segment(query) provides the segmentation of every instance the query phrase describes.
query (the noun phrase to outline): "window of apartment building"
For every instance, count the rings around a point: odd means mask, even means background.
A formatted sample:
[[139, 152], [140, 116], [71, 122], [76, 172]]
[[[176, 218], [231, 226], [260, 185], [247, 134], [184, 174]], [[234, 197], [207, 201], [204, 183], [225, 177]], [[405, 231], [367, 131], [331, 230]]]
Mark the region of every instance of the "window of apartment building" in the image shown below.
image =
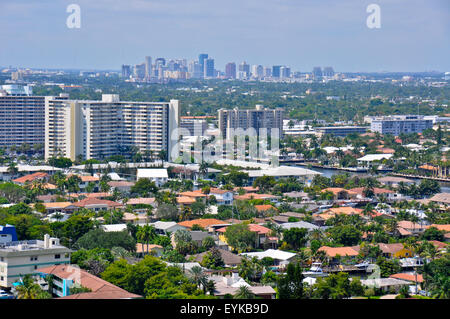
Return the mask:
[[60, 259], [61, 257], [61, 255], [59, 254], [55, 254], [55, 259]]
[[0, 257], [0, 261], [3, 262], [4, 261], [4, 257]]
[[0, 281], [4, 281], [4, 277], [2, 276], [0, 276]]

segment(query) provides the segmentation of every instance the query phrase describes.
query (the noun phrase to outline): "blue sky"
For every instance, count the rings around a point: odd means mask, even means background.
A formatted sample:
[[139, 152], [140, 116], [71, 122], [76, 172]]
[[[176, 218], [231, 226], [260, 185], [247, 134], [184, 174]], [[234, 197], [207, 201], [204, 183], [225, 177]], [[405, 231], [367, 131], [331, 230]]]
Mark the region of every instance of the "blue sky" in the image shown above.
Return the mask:
[[[194, 0], [0, 0], [0, 66], [58, 68], [119, 69], [121, 64], [135, 64], [143, 62], [144, 56], [196, 59], [199, 53], [205, 52], [215, 59], [216, 68], [223, 70], [226, 63], [246, 61], [251, 64], [273, 65], [279, 64], [291, 66], [292, 70], [311, 71], [314, 66], [333, 66], [336, 71], [450, 71], [450, 0]], [[81, 7], [81, 29], [69, 29], [66, 25], [66, 7], [73, 2]], [[367, 6], [373, 3], [381, 7], [381, 29], [370, 29], [366, 26]]]

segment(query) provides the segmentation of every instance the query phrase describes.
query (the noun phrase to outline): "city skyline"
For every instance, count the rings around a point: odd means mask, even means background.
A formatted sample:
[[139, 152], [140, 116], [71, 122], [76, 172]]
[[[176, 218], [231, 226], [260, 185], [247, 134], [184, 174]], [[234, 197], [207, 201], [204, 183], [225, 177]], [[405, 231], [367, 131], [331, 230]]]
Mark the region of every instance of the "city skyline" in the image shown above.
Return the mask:
[[[450, 47], [448, 39], [449, 23], [449, 3], [441, 0], [429, 1], [425, 4], [415, 1], [360, 1], [348, 0], [337, 3], [326, 1], [315, 3], [311, 1], [267, 1], [264, 6], [252, 0], [222, 3], [199, 0], [187, 4], [176, 0], [170, 2], [135, 0], [125, 2], [110, 0], [97, 1], [93, 3], [83, 0], [75, 2], [81, 7], [81, 28], [70, 29], [66, 26], [68, 1], [42, 1], [38, 4], [30, 1], [0, 4], [0, 37], [5, 48], [0, 53], [0, 65], [5, 66], [60, 69], [105, 69], [118, 70], [122, 64], [138, 64], [146, 56], [159, 57], [196, 59], [199, 53], [205, 52], [215, 59], [216, 69], [224, 70], [227, 63], [245, 61], [251, 65], [288, 65], [294, 71], [310, 72], [314, 66], [333, 66], [336, 72], [398, 72], [449, 71], [450, 63], [446, 57]], [[370, 3], [377, 3], [381, 9], [381, 29], [369, 29], [365, 22], [370, 14], [365, 11]]]

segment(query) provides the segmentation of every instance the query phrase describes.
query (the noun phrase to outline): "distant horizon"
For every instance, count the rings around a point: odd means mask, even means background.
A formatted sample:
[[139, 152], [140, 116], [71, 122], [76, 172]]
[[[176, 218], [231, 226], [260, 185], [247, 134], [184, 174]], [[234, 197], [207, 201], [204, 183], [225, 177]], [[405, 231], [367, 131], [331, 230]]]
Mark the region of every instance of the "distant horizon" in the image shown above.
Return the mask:
[[[0, 69], [25, 69], [36, 70], [59, 71], [88, 71], [111, 72], [116, 72], [120, 73], [122, 69], [104, 68], [77, 68], [63, 67], [59, 68], [49, 67], [40, 67], [18, 66], [11, 65], [9, 66], [1, 66], [0, 64]], [[353, 74], [379, 74], [390, 73], [394, 74], [396, 73], [401, 74], [405, 73], [406, 74], [431, 73], [445, 73], [450, 71], [442, 70], [434, 70], [412, 71], [390, 71], [386, 70], [382, 71], [343, 71], [337, 70], [331, 65], [336, 73]], [[307, 74], [312, 72], [312, 67], [310, 71], [296, 70], [291, 68], [291, 72], [298, 72]], [[215, 69], [224, 73], [224, 69]], [[272, 67], [272, 65], [264, 65], [262, 66]], [[234, 63], [238, 65], [238, 61]], [[319, 66], [323, 68], [325, 66]], [[128, 65], [133, 65], [132, 63]], [[189, 59], [186, 60], [190, 61]]]

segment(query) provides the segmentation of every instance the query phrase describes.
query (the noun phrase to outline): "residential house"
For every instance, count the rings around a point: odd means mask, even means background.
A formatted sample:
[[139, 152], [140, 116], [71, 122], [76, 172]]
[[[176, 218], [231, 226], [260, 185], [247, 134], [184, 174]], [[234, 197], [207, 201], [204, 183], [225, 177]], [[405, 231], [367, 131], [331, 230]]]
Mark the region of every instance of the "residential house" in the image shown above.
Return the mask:
[[161, 257], [164, 251], [164, 249], [162, 246], [154, 244], [150, 244], [148, 245], [144, 243], [137, 243], [136, 246], [136, 252], [137, 256], [141, 258], [145, 256], [147, 253], [154, 256], [159, 257]]
[[282, 229], [286, 229], [299, 228], [299, 229], [304, 228], [308, 230], [308, 232], [310, 232], [314, 230], [320, 229], [320, 227], [311, 223], [303, 221], [299, 221], [297, 222], [290, 222], [281, 224], [280, 226]]
[[296, 255], [295, 253], [272, 249], [270, 249], [260, 252], [252, 252], [242, 253], [239, 255], [244, 256], [251, 258], [255, 257], [260, 260], [267, 257], [272, 258], [274, 262], [273, 266], [277, 267], [278, 268], [285, 268], [293, 259]]
[[[128, 299], [141, 298], [142, 296], [131, 293], [85, 271], [76, 266], [70, 265], [59, 265], [41, 268], [34, 271], [42, 277], [49, 275], [53, 275], [53, 294], [62, 299]], [[73, 287], [84, 287], [92, 290], [89, 292], [74, 294], [70, 294], [70, 289]]]
[[385, 292], [396, 291], [394, 292], [399, 292], [399, 291], [402, 287], [411, 285], [411, 282], [405, 280], [401, 280], [396, 278], [376, 278], [374, 279], [369, 279], [361, 280], [361, 284], [364, 286], [372, 288], [376, 288], [380, 289]]
[[146, 224], [149, 222], [150, 218], [146, 213], [132, 213], [126, 212], [123, 214], [122, 221], [125, 223], [131, 223], [135, 225], [139, 225], [141, 226]]
[[233, 203], [233, 191], [220, 189], [218, 188], [210, 188], [210, 191], [209, 196], [213, 195], [216, 198], [218, 206], [219, 205], [232, 205]]
[[[391, 190], [387, 189], [374, 187], [373, 190], [374, 196], [378, 198], [383, 197], [387, 199], [388, 200], [393, 200], [397, 198], [402, 197], [401, 195]], [[357, 194], [357, 198], [362, 199], [360, 198], [365, 198], [364, 192], [365, 188], [363, 187], [359, 187], [357, 188], [353, 188], [349, 190]]]
[[141, 179], [142, 178], [147, 178], [155, 182], [156, 186], [160, 187], [165, 184], [168, 180], [168, 176], [167, 169], [163, 168], [157, 169], [148, 169], [138, 168], [137, 171], [137, 180]]
[[124, 193], [129, 193], [131, 192], [131, 188], [135, 185], [135, 182], [125, 181], [109, 181], [107, 184], [111, 187], [111, 191], [117, 190], [118, 191]]
[[412, 257], [412, 253], [410, 249], [408, 249], [401, 243], [386, 244], [384, 243], [378, 243], [378, 247], [381, 249], [383, 257], [390, 258], [407, 258]]
[[36, 173], [29, 174], [12, 180], [13, 183], [23, 186], [28, 183], [32, 183], [34, 181], [47, 181], [49, 177], [49, 174], [44, 172], [34, 172]]
[[350, 190], [347, 190], [343, 188], [335, 187], [330, 187], [321, 190], [322, 194], [324, 192], [329, 192], [333, 193], [333, 200], [342, 200], [355, 199], [357, 194], [354, 192]]
[[425, 225], [408, 221], [399, 221], [397, 224], [398, 231], [403, 235], [405, 236], [409, 234], [414, 235], [418, 235], [423, 233], [426, 229], [427, 225]]
[[[272, 231], [268, 228], [261, 225], [255, 224], [248, 224], [248, 228], [251, 232], [255, 232], [257, 235], [255, 244], [255, 248], [258, 248], [263, 246], [264, 245], [270, 245], [271, 247], [275, 247], [277, 246], [278, 238], [276, 237], [271, 237], [270, 235]], [[219, 240], [225, 243], [227, 243], [227, 241], [225, 236], [226, 228], [228, 227], [223, 227], [216, 230], [219, 235]]]
[[256, 205], [254, 206], [256, 210], [257, 210], [259, 214], [275, 213], [279, 210], [277, 208], [271, 205], [266, 204], [264, 205]]
[[71, 202], [53, 202], [45, 203], [46, 202], [42, 203], [46, 209], [47, 214], [58, 213], [71, 213], [77, 209], [77, 207]]
[[[232, 268], [236, 267], [241, 264], [242, 257], [238, 255], [232, 253], [226, 250], [222, 249], [218, 249], [219, 252], [224, 262], [224, 266], [228, 268]], [[187, 259], [190, 259], [191, 256], [195, 261], [200, 263], [202, 262], [204, 257], [208, 252], [208, 251], [202, 253], [190, 256], [186, 256]]]
[[[196, 231], [188, 230], [189, 233], [193, 242], [198, 246], [200, 247], [202, 244], [203, 240], [207, 237], [213, 237], [214, 240], [218, 239], [213, 235], [205, 231]], [[173, 247], [176, 248], [176, 243], [174, 239], [174, 237], [175, 233], [172, 233], [171, 236], [171, 242]]]
[[123, 204], [108, 200], [104, 200], [95, 198], [86, 198], [84, 199], [73, 203], [73, 207], [74, 206], [78, 208], [83, 208], [92, 210], [97, 212], [99, 211], [116, 209], [120, 209], [124, 208]]
[[256, 199], [269, 200], [274, 203], [276, 203], [277, 202], [279, 197], [274, 195], [268, 194], [248, 193], [247, 193], [243, 195], [235, 195], [234, 198], [236, 200], [252, 200]]
[[275, 299], [276, 295], [276, 291], [270, 286], [251, 286], [242, 278], [238, 274], [233, 272], [230, 276], [225, 276], [213, 275], [207, 278], [209, 280], [213, 280], [215, 284], [215, 288], [214, 295], [220, 298], [222, 298], [228, 295], [235, 295], [239, 291], [239, 287], [243, 286], [247, 286], [254, 295], [263, 299]]
[[197, 219], [180, 222], [177, 224], [184, 227], [190, 229], [195, 225], [197, 225], [206, 230], [209, 232], [216, 232], [214, 231], [225, 226], [228, 226], [229, 224], [221, 220], [210, 218], [208, 219]]
[[170, 221], [169, 222], [163, 221], [157, 221], [153, 223], [148, 224], [154, 226], [157, 233], [163, 235], [168, 235], [177, 231], [178, 230], [187, 230], [187, 228], [178, 224], [178, 223]]
[[397, 188], [400, 183], [403, 183], [408, 186], [413, 184], [416, 183], [412, 180], [401, 177], [391, 176], [383, 176], [385, 177], [378, 178], [377, 181], [386, 186]]
[[323, 246], [318, 249], [318, 251], [324, 251], [328, 260], [330, 264], [339, 264], [340, 262], [340, 257], [345, 257], [355, 259], [359, 254], [359, 246], [358, 246], [335, 247]]

